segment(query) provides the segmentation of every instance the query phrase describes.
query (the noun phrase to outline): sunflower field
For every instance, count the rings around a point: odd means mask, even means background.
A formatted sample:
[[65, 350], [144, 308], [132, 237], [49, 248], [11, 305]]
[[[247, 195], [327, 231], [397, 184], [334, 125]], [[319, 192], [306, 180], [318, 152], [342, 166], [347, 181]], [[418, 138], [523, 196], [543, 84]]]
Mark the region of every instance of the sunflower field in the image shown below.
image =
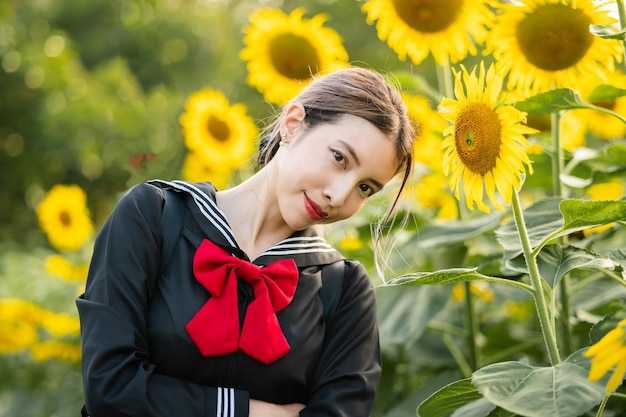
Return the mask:
[[566, 0], [146, 0], [4, 0], [0, 10], [0, 416], [78, 416], [83, 402], [80, 368], [80, 333], [75, 299], [83, 290], [96, 234], [121, 195], [133, 185], [153, 178], [213, 182], [219, 189], [236, 184], [252, 173], [259, 136], [276, 111], [317, 75], [351, 65], [376, 69], [401, 88], [410, 116], [417, 126], [414, 174], [380, 246], [375, 248], [372, 231], [397, 188], [395, 183], [373, 198], [357, 216], [328, 228], [327, 239], [348, 257], [360, 260], [370, 272], [376, 288], [384, 370], [372, 417], [625, 416], [626, 412], [626, 260], [626, 13], [624, 1]]

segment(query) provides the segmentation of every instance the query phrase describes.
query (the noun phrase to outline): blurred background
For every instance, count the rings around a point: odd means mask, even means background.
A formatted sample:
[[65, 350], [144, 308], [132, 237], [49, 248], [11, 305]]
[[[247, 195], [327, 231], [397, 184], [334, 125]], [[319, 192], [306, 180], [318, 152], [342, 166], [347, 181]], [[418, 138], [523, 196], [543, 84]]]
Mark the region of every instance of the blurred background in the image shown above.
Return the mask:
[[[494, 230], [511, 217], [509, 212], [473, 213], [461, 209], [436, 165], [445, 122], [436, 112], [445, 78], [431, 54], [418, 62], [401, 59], [380, 37], [362, 9], [364, 1], [348, 0], [3, 0], [0, 4], [0, 258], [0, 417], [78, 416], [83, 403], [78, 320], [74, 300], [83, 291], [95, 235], [125, 189], [149, 179], [213, 180], [220, 188], [236, 183], [250, 174], [260, 132], [282, 103], [266, 90], [276, 83], [270, 74], [265, 80], [251, 78], [251, 61], [262, 61], [251, 39], [251, 17], [263, 8], [285, 12], [272, 25], [291, 24], [326, 59], [375, 69], [401, 82], [410, 113], [422, 126], [415, 177], [401, 211], [409, 214], [409, 224], [392, 236], [397, 245], [387, 262], [395, 274], [455, 267], [478, 267], [482, 273], [519, 280], [522, 273], [505, 269]], [[437, 389], [469, 374], [482, 364], [511, 359], [546, 361], [532, 298], [518, 289], [479, 282], [465, 285], [378, 288], [384, 371], [373, 415], [389, 417], [415, 416], [417, 405]], [[623, 123], [608, 140], [595, 138], [580, 119], [572, 118], [564, 125], [569, 196], [599, 199], [623, 199], [626, 153]], [[625, 287], [605, 277], [580, 275], [570, 294], [578, 316], [566, 354], [587, 343], [590, 325], [607, 313], [624, 309]], [[358, 216], [329, 229], [328, 240], [365, 265], [377, 286], [383, 282], [374, 265], [371, 228], [390, 197], [388, 193], [372, 200]], [[526, 179], [522, 199], [527, 206], [552, 194], [549, 114], [531, 116], [528, 121], [541, 132], [530, 139], [534, 174]], [[616, 223], [592, 235], [576, 234], [576, 243], [602, 253], [625, 245], [625, 227]], [[226, 171], [197, 156], [213, 157], [220, 147]], [[626, 103], [621, 97], [611, 103], [597, 103], [626, 115]], [[207, 102], [216, 107], [214, 118], [203, 119], [197, 114]], [[468, 334], [467, 300], [472, 298], [471, 315], [480, 328]], [[470, 67], [482, 59], [480, 47], [477, 55], [462, 56], [458, 62]], [[216, 147], [207, 149], [201, 143], [210, 130]], [[229, 132], [248, 126], [231, 144]], [[623, 410], [623, 401], [611, 412], [617, 417]], [[626, 90], [626, 76], [615, 84]]]

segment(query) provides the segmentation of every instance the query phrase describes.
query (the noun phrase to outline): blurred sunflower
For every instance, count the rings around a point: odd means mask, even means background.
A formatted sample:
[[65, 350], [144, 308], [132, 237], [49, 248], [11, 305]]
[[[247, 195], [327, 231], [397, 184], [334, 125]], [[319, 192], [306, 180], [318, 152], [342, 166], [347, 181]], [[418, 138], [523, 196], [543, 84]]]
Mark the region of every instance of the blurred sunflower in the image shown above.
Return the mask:
[[[606, 140], [612, 140], [626, 136], [626, 125], [622, 121], [611, 115], [597, 111], [579, 110], [581, 117], [591, 133], [596, 137]], [[590, 102], [595, 105], [608, 109], [626, 118], [626, 97], [619, 97], [612, 101], [594, 101], [589, 98], [592, 90], [601, 84], [597, 82], [589, 85], [589, 94], [585, 95], [586, 101]], [[626, 89], [626, 74], [620, 69], [608, 74], [607, 84], [615, 88]]]
[[460, 200], [460, 190], [464, 190], [466, 206], [473, 211], [475, 203], [481, 211], [490, 212], [489, 208], [483, 201], [484, 192], [498, 210], [503, 210], [503, 206], [496, 197], [496, 189], [506, 205], [510, 204], [513, 188], [520, 188], [523, 181], [524, 163], [532, 174], [531, 163], [524, 149], [530, 145], [524, 136], [537, 131], [524, 125], [526, 115], [513, 107], [499, 102], [503, 78], [492, 64], [486, 72], [482, 61], [478, 75], [475, 67], [470, 74], [462, 65], [462, 72], [455, 71], [455, 95], [457, 100], [444, 98], [440, 105], [440, 113], [452, 124], [445, 129], [444, 149], [442, 162], [444, 174], [448, 176], [448, 183], [455, 192], [455, 197]]
[[600, 340], [583, 353], [586, 357], [592, 357], [591, 362], [591, 368], [588, 377], [589, 381], [597, 381], [601, 379], [615, 367], [605, 389], [607, 394], [612, 392], [622, 383], [626, 369], [626, 320], [621, 320], [616, 327], [603, 336]]
[[573, 110], [564, 114], [560, 119], [560, 144], [562, 148], [572, 153], [575, 149], [583, 147], [586, 145], [586, 129], [582, 117], [590, 110]]
[[[624, 184], [619, 178], [612, 178], [607, 182], [594, 184], [588, 187], [585, 194], [594, 200], [602, 201], [603, 200], [616, 200], [624, 197], [624, 193], [625, 189]], [[588, 236], [594, 233], [599, 233], [613, 227], [616, 223], [610, 223], [603, 225], [594, 227], [583, 230], [584, 235]]]
[[247, 162], [252, 154], [258, 131], [253, 119], [248, 115], [246, 106], [240, 103], [231, 105], [228, 100], [221, 92], [207, 88], [190, 95], [185, 105], [185, 111], [180, 118], [187, 148], [200, 155], [207, 164], [221, 170], [226, 170], [238, 168]]
[[485, 54], [492, 53], [494, 58], [503, 65], [502, 69], [509, 74], [508, 88], [512, 90], [517, 89], [527, 96], [546, 91], [552, 88], [565, 87], [576, 88], [583, 79], [593, 79], [606, 80], [606, 75], [615, 70], [615, 62], [621, 62], [622, 50], [619, 41], [599, 38], [591, 33], [588, 27], [592, 24], [610, 26], [617, 22], [604, 7], [603, 3], [590, 0], [521, 0], [517, 2], [494, 2], [498, 10], [496, 20], [487, 40]]
[[413, 195], [420, 206], [427, 209], [437, 209], [436, 219], [441, 220], [455, 220], [458, 216], [458, 208], [456, 200], [449, 190], [446, 186], [446, 176], [440, 171], [433, 171], [432, 173], [426, 174], [419, 177], [416, 181], [409, 185], [410, 195]]
[[348, 54], [343, 46], [341, 37], [332, 28], [322, 27], [328, 16], [319, 13], [310, 19], [303, 19], [305, 9], [297, 8], [288, 15], [279, 9], [263, 8], [252, 14], [249, 19], [251, 25], [244, 27], [244, 47], [240, 53], [240, 58], [247, 62], [248, 75], [247, 82], [261, 93], [267, 101], [277, 104], [284, 104], [299, 93], [302, 88], [312, 81], [315, 75], [327, 73], [348, 66]]
[[441, 154], [443, 133], [446, 125], [446, 121], [431, 105], [430, 101], [424, 95], [419, 95], [403, 94], [403, 100], [407, 107], [407, 112], [409, 117], [418, 128], [418, 133], [414, 143], [414, 161], [422, 163], [437, 170], [441, 170], [441, 159], [436, 156]]
[[61, 255], [55, 254], [47, 257], [45, 265], [46, 272], [50, 274], [61, 278], [68, 281], [79, 282], [86, 280], [88, 272], [89, 266], [88, 264], [74, 265]]
[[228, 185], [233, 171], [229, 169], [225, 170], [216, 169], [215, 165], [211, 164], [199, 154], [195, 152], [191, 152], [186, 155], [182, 168], [182, 174], [185, 180], [196, 182], [203, 181], [210, 181], [218, 190], [226, 188]]
[[442, 66], [463, 60], [468, 54], [476, 56], [478, 46], [483, 43], [487, 35], [486, 27], [492, 20], [493, 14], [487, 6], [485, 1], [479, 0], [370, 0], [361, 7], [367, 15], [367, 21], [370, 25], [377, 21], [376, 28], [379, 39], [386, 41], [390, 48], [394, 50], [402, 61], [408, 56], [416, 66], [421, 63], [430, 53], [438, 64]]
[[55, 185], [46, 195], [36, 210], [40, 226], [47, 235], [51, 244], [61, 250], [78, 250], [93, 233], [93, 226], [87, 206], [87, 197], [84, 191], [77, 185]]

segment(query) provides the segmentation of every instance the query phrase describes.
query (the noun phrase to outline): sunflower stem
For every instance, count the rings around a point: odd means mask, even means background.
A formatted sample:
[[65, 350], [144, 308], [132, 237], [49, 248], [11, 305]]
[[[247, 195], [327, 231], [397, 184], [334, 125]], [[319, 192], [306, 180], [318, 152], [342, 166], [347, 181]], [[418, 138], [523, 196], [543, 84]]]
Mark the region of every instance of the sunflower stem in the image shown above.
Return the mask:
[[[617, 7], [620, 24], [620, 29], [623, 30], [626, 28], [626, 10], [624, 4], [624, 0], [616, 0]], [[623, 65], [626, 65], [626, 40], [622, 40], [623, 49], [624, 57]]]
[[553, 194], [556, 196], [563, 197], [560, 176], [564, 169], [564, 163], [563, 150], [560, 144], [560, 113], [558, 111], [551, 113], [551, 136], [554, 155], [552, 159], [552, 180]]
[[603, 400], [600, 405], [600, 406], [596, 415], [596, 417], [601, 417], [602, 415], [609, 398], [608, 394]]
[[525, 257], [533, 290], [533, 296], [544, 340], [551, 364], [554, 366], [560, 363], [560, 358], [554, 329], [551, 322], [545, 295], [542, 284], [542, 279], [539, 272], [535, 256], [532, 255], [532, 249], [527, 229], [524, 220], [518, 191], [516, 188], [512, 194], [512, 205], [514, 217]]
[[472, 371], [478, 369], [480, 361], [478, 353], [478, 349], [476, 341], [476, 336], [478, 332], [478, 329], [474, 307], [473, 297], [471, 291], [471, 282], [465, 280], [464, 285], [465, 293], [464, 302], [465, 318], [466, 322], [467, 338], [469, 349], [469, 354], [468, 363]]
[[443, 91], [444, 97], [454, 97], [454, 88], [452, 70], [449, 60], [443, 65], [438, 65], [437, 68], [438, 82], [440, 91]]
[[[551, 136], [554, 155], [552, 160], [553, 186], [553, 192], [555, 196], [564, 197], [564, 192], [559, 175], [564, 171], [564, 164], [563, 149], [560, 143], [560, 113], [557, 111], [551, 114], [552, 127]], [[571, 324], [569, 319], [570, 315], [569, 278], [567, 274], [562, 277], [559, 283], [560, 296], [562, 316], [560, 321], [561, 327], [561, 339], [565, 352], [571, 352]]]

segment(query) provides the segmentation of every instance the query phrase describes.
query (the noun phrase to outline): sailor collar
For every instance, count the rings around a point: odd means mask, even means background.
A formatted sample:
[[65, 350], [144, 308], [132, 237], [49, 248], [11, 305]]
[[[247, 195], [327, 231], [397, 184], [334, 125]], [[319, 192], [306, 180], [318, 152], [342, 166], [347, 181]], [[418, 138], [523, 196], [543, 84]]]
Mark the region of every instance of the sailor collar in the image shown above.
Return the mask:
[[[189, 182], [177, 180], [171, 181], [153, 180], [148, 182], [149, 183], [163, 189], [187, 194], [193, 201], [192, 205], [187, 198], [187, 206], [198, 214], [200, 224], [207, 223], [205, 229], [209, 238], [238, 257], [248, 260], [247, 255], [239, 247], [223, 212], [216, 204], [216, 190], [211, 182]], [[266, 250], [253, 261], [255, 264], [266, 265], [276, 260], [289, 258], [293, 259], [299, 267], [329, 264], [344, 258], [313, 228], [308, 228], [303, 230], [296, 231], [290, 236]]]

